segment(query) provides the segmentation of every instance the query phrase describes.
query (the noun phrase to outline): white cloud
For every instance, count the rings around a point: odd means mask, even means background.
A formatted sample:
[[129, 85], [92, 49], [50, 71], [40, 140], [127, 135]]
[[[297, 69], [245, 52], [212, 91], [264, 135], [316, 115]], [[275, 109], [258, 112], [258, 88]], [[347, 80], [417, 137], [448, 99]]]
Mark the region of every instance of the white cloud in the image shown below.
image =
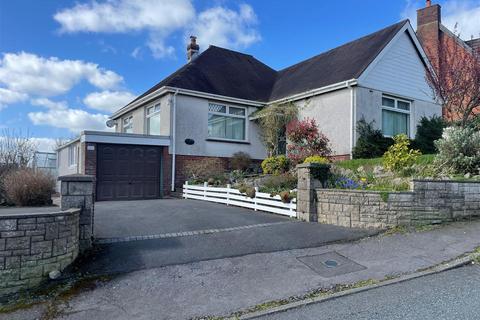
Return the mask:
[[[242, 3], [237, 11], [219, 6], [207, 9], [197, 14], [191, 0], [111, 0], [101, 3], [95, 1], [85, 4], [78, 4], [70, 8], [63, 9], [53, 16], [60, 25], [60, 31], [64, 33], [86, 32], [103, 33], [122, 33], [147, 31], [148, 35], [146, 45], [156, 59], [175, 56], [175, 49], [168, 41], [173, 33], [178, 32], [198, 35], [200, 45], [205, 49], [210, 44], [232, 48], [244, 48], [261, 39], [260, 35], [256, 29], [257, 17], [252, 7]], [[140, 52], [138, 47], [132, 51], [132, 56], [137, 58]]]
[[[456, 24], [458, 24], [457, 29], [461, 36], [465, 40], [469, 40], [472, 36], [476, 38], [480, 37], [480, 1], [468, 0], [461, 1], [457, 0], [450, 0], [441, 3], [442, 9], [442, 24], [446, 26], [449, 30], [453, 31]], [[416, 10], [425, 7], [425, 1], [415, 0], [407, 0], [404, 9], [401, 14], [401, 17], [410, 19], [413, 27], [416, 28], [417, 15]]]
[[42, 138], [34, 137], [30, 139], [36, 144], [37, 150], [37, 151], [44, 152], [54, 152], [56, 148], [56, 140], [51, 138]]
[[56, 102], [46, 98], [36, 98], [38, 99], [33, 99], [29, 102], [33, 105], [38, 106], [42, 106], [47, 108], [50, 109], [58, 110], [67, 109], [68, 105], [65, 101]]
[[238, 12], [227, 8], [219, 7], [215, 7], [207, 10], [200, 13], [189, 34], [196, 34], [199, 43], [208, 44], [214, 44], [219, 46], [232, 48], [235, 49], [244, 48], [252, 44], [261, 40], [261, 36], [255, 28], [258, 21], [252, 7], [246, 4], [241, 4]]
[[10, 104], [23, 101], [27, 99], [28, 97], [27, 95], [22, 93], [13, 91], [5, 88], [0, 88], [0, 110], [7, 105]]
[[161, 59], [159, 58], [173, 57], [175, 53], [175, 51], [174, 47], [166, 44], [165, 41], [165, 37], [161, 34], [155, 34], [151, 33], [148, 40], [147, 45], [151, 51], [154, 58]]
[[29, 53], [21, 52], [19, 53], [6, 53], [0, 61], [0, 82], [10, 90], [27, 95], [52, 96], [62, 94], [67, 92], [82, 80], [86, 80], [93, 85], [101, 89], [108, 89], [116, 87], [124, 79], [113, 71], [102, 69], [96, 64], [79, 60], [61, 60], [55, 57], [45, 58]]
[[117, 110], [125, 105], [129, 102], [133, 100], [136, 96], [131, 93], [126, 91], [110, 91], [106, 91], [98, 92], [91, 93], [86, 96], [83, 101], [88, 107], [98, 110], [103, 111], [109, 112], [113, 112]]
[[32, 112], [28, 113], [28, 116], [35, 125], [46, 125], [58, 128], [64, 128], [69, 130], [73, 133], [78, 133], [83, 130], [109, 130], [104, 123], [108, 120], [108, 116], [100, 113], [94, 114], [88, 113], [87, 111], [79, 109], [66, 109], [50, 109], [45, 112]]
[[195, 10], [190, 0], [111, 0], [103, 3], [93, 1], [88, 4], [78, 4], [71, 8], [62, 10], [54, 15], [54, 19], [61, 24], [61, 32], [95, 32], [118, 33], [148, 29], [149, 30], [166, 31], [175, 29], [183, 26], [187, 23], [194, 17]]
[[142, 52], [141, 47], [137, 47], [131, 52], [131, 56], [136, 59], [140, 59], [142, 55]]

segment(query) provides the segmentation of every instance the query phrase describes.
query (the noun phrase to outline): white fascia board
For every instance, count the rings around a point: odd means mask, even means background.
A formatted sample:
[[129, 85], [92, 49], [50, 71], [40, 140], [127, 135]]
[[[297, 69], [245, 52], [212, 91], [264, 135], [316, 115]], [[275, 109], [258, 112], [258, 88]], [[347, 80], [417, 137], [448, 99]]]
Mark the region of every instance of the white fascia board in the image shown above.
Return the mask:
[[57, 152], [71, 145], [80, 141], [80, 137], [76, 137], [78, 138], [75, 138], [56, 148], [55, 151], [57, 151]]
[[173, 93], [178, 92], [178, 94], [199, 97], [214, 100], [224, 101], [226, 102], [245, 105], [257, 107], [262, 107], [267, 104], [264, 102], [255, 101], [231, 97], [220, 95], [213, 94], [197, 91], [173, 87], [164, 86], [160, 88], [139, 100], [132, 104], [121, 109], [113, 114], [108, 118], [112, 119], [116, 119], [124, 114], [129, 112], [134, 109], [135, 109], [152, 100], [160, 97], [167, 93]]
[[170, 137], [166, 136], [156, 136], [137, 134], [111, 133], [109, 132], [93, 131], [83, 131], [79, 142], [107, 143], [110, 144], [124, 144], [139, 145], [162, 146], [170, 146]]
[[425, 52], [418, 39], [418, 38], [409, 21], [397, 32], [397, 33], [392, 39], [369, 65], [363, 72], [359, 77], [358, 80], [359, 85], [362, 85], [362, 83], [368, 75], [375, 67], [379, 63], [383, 57], [400, 38], [406, 31], [409, 34], [422, 60], [426, 66], [426, 68], [432, 71], [433, 69], [431, 64]]
[[268, 105], [291, 102], [304, 99], [312, 96], [319, 95], [325, 93], [342, 89], [357, 85], [357, 79], [351, 79], [344, 81], [340, 82], [319, 88], [314, 89], [297, 94], [276, 100], [274, 101], [268, 102]]

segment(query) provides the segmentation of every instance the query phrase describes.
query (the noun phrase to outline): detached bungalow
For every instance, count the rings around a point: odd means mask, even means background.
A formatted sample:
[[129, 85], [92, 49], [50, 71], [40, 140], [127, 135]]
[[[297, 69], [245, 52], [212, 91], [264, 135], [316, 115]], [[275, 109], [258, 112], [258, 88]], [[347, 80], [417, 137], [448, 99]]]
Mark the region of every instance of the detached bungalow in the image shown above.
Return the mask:
[[232, 154], [238, 151], [245, 151], [254, 159], [260, 160], [266, 158], [266, 151], [258, 135], [259, 129], [252, 114], [261, 107], [277, 103], [292, 102], [300, 106], [300, 118], [314, 118], [320, 129], [330, 140], [335, 155], [339, 158], [349, 158], [356, 141], [356, 122], [363, 117], [368, 121], [375, 120], [376, 125], [389, 137], [402, 132], [414, 138], [417, 122], [423, 116], [442, 115], [441, 107], [433, 99], [424, 75], [429, 62], [409, 21], [403, 21], [282, 70], [276, 71], [250, 55], [214, 46], [201, 53], [193, 36], [188, 47], [188, 63], [113, 114], [108, 124], [115, 127], [115, 133], [83, 131], [80, 137], [59, 149], [59, 174], [77, 173], [92, 174], [97, 178], [96, 193], [99, 200], [144, 199], [161, 197], [181, 186], [184, 181], [184, 165], [186, 160], [214, 157], [222, 158], [226, 169]]

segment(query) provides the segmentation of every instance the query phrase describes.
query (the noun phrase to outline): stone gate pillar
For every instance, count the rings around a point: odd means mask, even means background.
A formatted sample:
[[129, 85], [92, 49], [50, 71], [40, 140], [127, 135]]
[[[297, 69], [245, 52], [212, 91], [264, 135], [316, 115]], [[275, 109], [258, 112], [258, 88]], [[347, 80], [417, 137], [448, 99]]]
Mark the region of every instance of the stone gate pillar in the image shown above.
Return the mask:
[[92, 246], [94, 235], [94, 187], [95, 177], [90, 175], [73, 174], [73, 175], [60, 176], [58, 179], [61, 183], [61, 210], [66, 210], [72, 208], [79, 208], [81, 209], [79, 221], [79, 245], [80, 251], [84, 251]]
[[312, 168], [316, 167], [316, 164], [309, 163], [297, 165], [298, 184], [297, 187], [297, 219], [310, 222], [317, 222], [318, 220], [316, 205], [316, 193], [315, 189], [321, 187], [321, 182], [313, 177], [312, 172]]

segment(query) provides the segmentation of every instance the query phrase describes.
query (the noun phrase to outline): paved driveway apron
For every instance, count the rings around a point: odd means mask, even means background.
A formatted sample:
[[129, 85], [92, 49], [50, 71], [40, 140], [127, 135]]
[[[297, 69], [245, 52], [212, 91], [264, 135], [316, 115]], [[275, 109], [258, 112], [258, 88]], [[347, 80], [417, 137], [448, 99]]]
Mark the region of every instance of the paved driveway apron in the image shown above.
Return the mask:
[[95, 274], [121, 273], [135, 270], [252, 254], [321, 246], [328, 243], [355, 240], [374, 233], [370, 231], [303, 222], [281, 216], [225, 205], [193, 200], [164, 199], [158, 200], [103, 202], [96, 203], [95, 212], [95, 232], [97, 240], [96, 248], [85, 264], [79, 266], [82, 271]]

